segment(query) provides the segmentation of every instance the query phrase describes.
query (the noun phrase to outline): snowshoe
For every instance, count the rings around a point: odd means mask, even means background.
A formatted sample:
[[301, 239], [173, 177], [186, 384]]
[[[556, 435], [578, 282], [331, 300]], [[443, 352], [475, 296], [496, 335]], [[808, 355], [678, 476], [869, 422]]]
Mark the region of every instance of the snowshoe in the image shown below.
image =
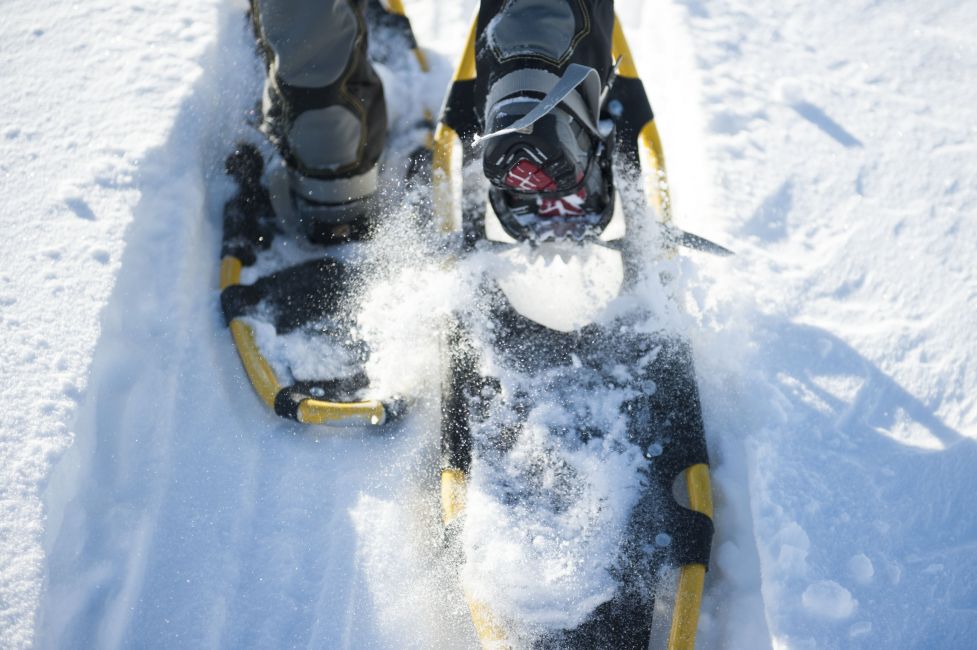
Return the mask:
[[[456, 313], [444, 339], [441, 499], [446, 541], [459, 568], [475, 631], [483, 647], [592, 648], [647, 648], [664, 602], [673, 602], [667, 645], [671, 648], [693, 648], [713, 529], [707, 450], [690, 344], [680, 334], [658, 327], [639, 301], [621, 301], [613, 311], [594, 309], [584, 321], [554, 322], [538, 302], [584, 299], [595, 280], [610, 297], [625, 296], [639, 284], [642, 250], [635, 233], [653, 226], [644, 192], [611, 192], [578, 215], [539, 215], [540, 198], [509, 181], [523, 160], [543, 157], [521, 152], [510, 143], [482, 141], [476, 107], [475, 29], [473, 25], [436, 131], [433, 163], [435, 218], [445, 233], [456, 233], [456, 265], [494, 255], [477, 275], [472, 304]], [[681, 245], [698, 241], [670, 225], [671, 207], [662, 151], [652, 111], [619, 23], [615, 20], [613, 42], [616, 77], [603, 96], [600, 115], [606, 147], [590, 160], [580, 157], [556, 172], [540, 163], [531, 173], [546, 172], [543, 200], [575, 195], [588, 180], [588, 169], [613, 164], [618, 187], [640, 187], [642, 149], [650, 162], [651, 194], [667, 242]], [[481, 166], [486, 146], [493, 151], [484, 177], [460, 172], [452, 162], [458, 144], [463, 165]], [[519, 607], [519, 598], [547, 601], [541, 612]], [[577, 294], [556, 285], [575, 276], [584, 279]], [[541, 591], [551, 585], [574, 588], [549, 600]], [[463, 204], [455, 207], [453, 181], [461, 183]], [[528, 107], [508, 121], [518, 129]], [[591, 182], [587, 191], [602, 192], [606, 186]]]
[[[397, 396], [378, 398], [370, 393], [370, 380], [363, 369], [370, 349], [355, 336], [357, 304], [363, 285], [364, 261], [360, 241], [370, 237], [376, 215], [371, 213], [322, 233], [305, 227], [297, 211], [273, 205], [272, 194], [264, 184], [265, 163], [257, 147], [241, 143], [226, 159], [226, 172], [234, 179], [238, 192], [224, 205], [220, 281], [222, 310], [245, 370], [259, 397], [280, 416], [304, 423], [338, 426], [381, 425], [403, 412], [405, 400]], [[427, 72], [427, 62], [418, 46], [399, 0], [370, 1], [365, 9], [370, 32], [383, 35], [370, 41], [370, 58], [395, 70], [414, 65]], [[407, 143], [412, 149], [398, 152], [403, 160], [381, 161], [410, 186], [429, 157], [430, 132], [434, 129], [429, 113], [408, 128], [410, 133], [390, 133], [390, 150]], [[409, 49], [413, 51], [415, 64], [402, 55]], [[284, 214], [292, 212], [292, 224]]]

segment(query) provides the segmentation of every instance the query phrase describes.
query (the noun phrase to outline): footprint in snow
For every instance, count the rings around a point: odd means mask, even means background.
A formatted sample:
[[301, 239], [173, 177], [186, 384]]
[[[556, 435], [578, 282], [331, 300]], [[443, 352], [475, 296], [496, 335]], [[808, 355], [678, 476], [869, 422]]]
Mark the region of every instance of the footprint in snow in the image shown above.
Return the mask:
[[96, 216], [94, 212], [86, 202], [81, 197], [68, 197], [64, 199], [64, 201], [68, 208], [72, 210], [78, 218], [92, 221], [96, 220]]

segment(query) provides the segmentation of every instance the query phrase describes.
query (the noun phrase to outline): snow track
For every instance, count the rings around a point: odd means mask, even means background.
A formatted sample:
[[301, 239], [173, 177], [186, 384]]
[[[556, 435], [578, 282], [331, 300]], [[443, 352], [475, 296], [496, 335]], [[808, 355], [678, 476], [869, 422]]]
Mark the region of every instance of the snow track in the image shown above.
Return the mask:
[[[0, 327], [7, 337], [0, 359], [0, 647], [312, 647], [469, 648], [475, 643], [454, 579], [439, 561], [433, 523], [437, 515], [436, 406], [427, 399], [408, 420], [380, 434], [314, 432], [276, 419], [252, 394], [219, 315], [216, 276], [220, 208], [230, 190], [221, 165], [257, 92], [258, 71], [241, 4], [172, 2], [150, 9], [137, 2], [40, 7], [17, 1], [2, 57], [11, 95], [0, 110], [5, 238], [0, 276]], [[671, 173], [678, 225], [737, 249], [733, 261], [694, 256], [681, 264], [714, 470], [718, 526], [699, 634], [703, 648], [967, 648], [977, 632], [977, 520], [971, 514], [977, 487], [977, 351], [971, 324], [977, 305], [975, 128], [977, 7], [948, 0], [748, 3], [741, 0], [618, 0], [617, 5], [657, 114]], [[420, 41], [433, 49], [440, 77], [463, 41], [474, 2], [445, 3], [407, 2]], [[424, 372], [424, 358], [410, 360], [412, 372]]]
[[[76, 442], [59, 465], [48, 491], [50, 554], [47, 597], [36, 639], [41, 647], [411, 647], [445, 646], [423, 627], [432, 625], [434, 604], [450, 610], [435, 594], [416, 592], [413, 621], [402, 614], [399, 627], [377, 625], [368, 571], [382, 574], [384, 560], [358, 541], [360, 531], [408, 532], [383, 512], [387, 505], [411, 500], [405, 486], [423, 460], [433, 485], [426, 493], [434, 513], [436, 461], [422, 427], [376, 434], [315, 432], [279, 420], [255, 399], [219, 316], [213, 258], [219, 247], [219, 214], [231, 186], [223, 177], [223, 158], [239, 133], [224, 124], [240, 124], [254, 96], [256, 72], [248, 29], [239, 8], [224, 11], [219, 38], [203, 62], [207, 71], [183, 106], [166, 144], [148, 155], [141, 166], [143, 198], [135, 208], [117, 284], [103, 314], [103, 332], [95, 354], [89, 393], [79, 415]], [[380, 549], [385, 557], [409, 540], [388, 538]], [[439, 613], [439, 633], [450, 629]]]

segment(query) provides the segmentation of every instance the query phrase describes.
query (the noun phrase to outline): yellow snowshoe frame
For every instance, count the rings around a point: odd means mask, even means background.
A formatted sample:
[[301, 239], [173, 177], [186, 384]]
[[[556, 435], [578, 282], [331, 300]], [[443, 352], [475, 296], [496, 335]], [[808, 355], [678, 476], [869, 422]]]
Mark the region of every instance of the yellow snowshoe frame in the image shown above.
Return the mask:
[[[681, 567], [677, 586], [667, 648], [671, 650], [694, 649], [706, 570], [705, 564], [690, 564]], [[451, 233], [456, 227], [452, 182], [456, 175], [452, 167], [455, 148], [461, 137], [446, 122], [443, 114], [435, 133], [433, 159], [433, 197], [436, 223], [442, 232]], [[639, 139], [651, 168], [650, 198], [664, 224], [671, 223], [672, 207], [661, 140], [653, 117], [639, 130]], [[446, 527], [454, 522], [464, 513], [467, 487], [467, 475], [463, 470], [446, 466], [441, 473], [441, 494], [442, 520]], [[485, 604], [467, 597], [471, 618], [482, 647], [495, 649], [510, 647], [503, 624]], [[696, 464], [684, 470], [690, 508], [713, 519], [713, 506], [709, 470], [707, 464]], [[612, 41], [612, 58], [618, 62], [617, 75], [622, 78], [638, 80], [638, 72], [619, 20], [615, 17]], [[476, 17], [472, 23], [461, 59], [455, 70], [452, 85], [474, 81], [476, 74], [475, 57]]]

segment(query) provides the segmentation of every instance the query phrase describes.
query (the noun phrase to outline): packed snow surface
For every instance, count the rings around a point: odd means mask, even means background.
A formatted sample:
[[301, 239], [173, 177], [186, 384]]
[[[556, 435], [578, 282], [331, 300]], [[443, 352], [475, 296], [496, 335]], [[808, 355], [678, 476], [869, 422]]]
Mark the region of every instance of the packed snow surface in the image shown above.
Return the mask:
[[[273, 417], [251, 392], [218, 312], [219, 209], [231, 190], [221, 166], [258, 94], [260, 70], [240, 1], [9, 2], [3, 27], [0, 162], [3, 232], [0, 249], [0, 647], [475, 647], [458, 576], [437, 557], [437, 319], [465, 299], [465, 285], [390, 232], [386, 271], [364, 305], [363, 336], [378, 341], [369, 369], [381, 390], [420, 396], [411, 417], [383, 433], [300, 428]], [[618, 0], [617, 7], [656, 112], [668, 159], [677, 224], [735, 249], [732, 260], [693, 254], [668, 263], [683, 303], [674, 321], [693, 342], [713, 469], [717, 530], [700, 627], [700, 648], [968, 648], [977, 634], [977, 472], [977, 343], [972, 332], [977, 300], [977, 84], [977, 5], [946, 0], [877, 2]], [[463, 585], [543, 622], [577, 617], [572, 608], [602, 597], [602, 574], [584, 560], [579, 573], [561, 574], [581, 550], [555, 551], [543, 520], [538, 545], [502, 544], [507, 515], [486, 502], [482, 518], [481, 561], [461, 571]], [[406, 7], [434, 65], [429, 77], [384, 75], [396, 120], [422, 105], [437, 109], [475, 3], [409, 0]], [[639, 459], [584, 449], [563, 449], [563, 460], [595, 478], [602, 458], [624, 477]], [[511, 568], [549, 570], [548, 591]]]

